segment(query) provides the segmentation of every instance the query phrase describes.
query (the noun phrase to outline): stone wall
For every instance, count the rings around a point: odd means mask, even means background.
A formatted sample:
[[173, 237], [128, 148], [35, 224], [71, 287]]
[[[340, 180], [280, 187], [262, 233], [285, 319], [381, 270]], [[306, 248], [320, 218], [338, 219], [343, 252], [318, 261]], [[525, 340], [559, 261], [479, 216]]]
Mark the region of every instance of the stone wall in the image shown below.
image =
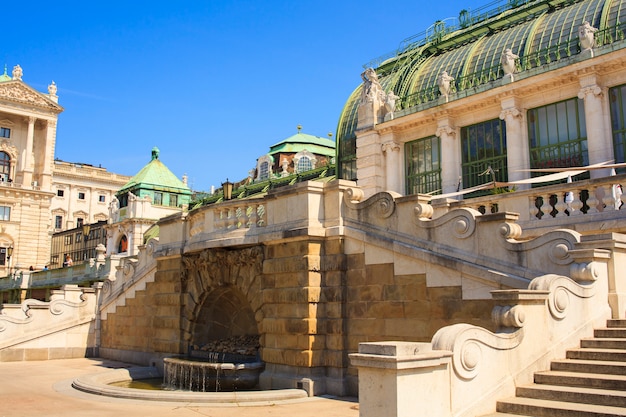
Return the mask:
[[104, 357], [132, 362], [144, 365], [154, 364], [161, 366], [159, 358], [183, 352], [181, 348], [181, 329], [180, 322], [181, 300], [181, 263], [179, 257], [161, 259], [157, 260], [157, 270], [154, 282], [148, 283], [144, 291], [135, 291], [135, 298], [126, 298], [125, 305], [117, 307], [115, 313], [108, 314], [106, 320], [101, 321], [101, 343], [100, 354]]

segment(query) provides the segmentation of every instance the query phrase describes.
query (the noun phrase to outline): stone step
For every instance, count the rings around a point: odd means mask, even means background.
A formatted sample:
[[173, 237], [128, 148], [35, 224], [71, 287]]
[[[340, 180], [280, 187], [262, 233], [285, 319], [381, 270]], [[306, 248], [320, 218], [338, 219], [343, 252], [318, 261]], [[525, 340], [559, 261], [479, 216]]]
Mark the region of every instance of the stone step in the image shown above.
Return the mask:
[[500, 412], [494, 412], [496, 413], [492, 413], [480, 416], [481, 417], [533, 417], [531, 416], [516, 414], [504, 413]]
[[605, 328], [601, 329], [594, 329], [594, 337], [599, 338], [626, 338], [626, 328]]
[[588, 373], [557, 371], [543, 371], [534, 373], [534, 382], [537, 384], [557, 385], [573, 387], [578, 387], [597, 388], [601, 389], [626, 391], [626, 375], [594, 374]]
[[626, 339], [616, 338], [590, 338], [586, 339], [581, 339], [581, 348], [591, 348], [614, 349], [622, 349], [626, 350]]
[[517, 397], [513, 397], [502, 401], [498, 401], [496, 408], [498, 412], [517, 414], [536, 417], [613, 417], [626, 416], [626, 408], [590, 404], [578, 403], [569, 403], [557, 401]]
[[516, 395], [520, 397], [565, 402], [591, 404], [618, 407], [626, 407], [626, 392], [622, 391], [582, 387], [574, 387], [551, 385], [544, 385], [534, 384], [534, 385], [519, 387], [516, 390]]
[[626, 362], [626, 350], [616, 349], [587, 348], [586, 348], [582, 348], [578, 349], [571, 349], [566, 352], [566, 359], [577, 359], [599, 361], [605, 361]]
[[609, 319], [611, 320], [607, 320], [607, 327], [611, 328], [615, 328], [619, 327], [626, 328], [626, 319]]
[[566, 359], [564, 360], [556, 360], [551, 362], [551, 370], [556, 371], [562, 371], [601, 374], [622, 375], [626, 374], [626, 362], [608, 361], [583, 360], [579, 359]]

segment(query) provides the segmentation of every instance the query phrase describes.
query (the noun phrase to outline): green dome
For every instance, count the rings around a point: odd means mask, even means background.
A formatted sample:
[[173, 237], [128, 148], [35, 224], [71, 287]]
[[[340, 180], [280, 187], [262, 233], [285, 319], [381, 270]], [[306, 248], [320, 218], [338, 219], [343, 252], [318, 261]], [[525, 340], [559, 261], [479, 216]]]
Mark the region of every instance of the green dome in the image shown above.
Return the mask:
[[4, 68], [4, 72], [1, 76], [0, 74], [0, 82], [2, 82], [11, 81], [12, 79], [7, 73], [7, 67], [6, 64]]
[[[619, 27], [626, 19], [626, 0], [500, 0], [472, 12], [460, 11], [458, 23], [452, 24], [447, 21], [439, 21], [424, 32], [404, 41], [397, 51], [366, 64], [376, 70], [381, 84], [386, 92], [392, 91], [401, 98], [397, 101], [397, 117], [402, 116], [402, 110], [412, 108], [417, 111], [438, 105], [437, 77], [444, 71], [454, 78], [455, 90], [460, 98], [474, 93], [474, 87], [485, 85], [502, 77], [500, 58], [503, 51], [508, 47], [519, 56], [522, 70], [538, 67], [578, 53], [578, 28], [585, 20], [599, 30], [595, 38], [615, 34], [624, 36]], [[359, 85], [348, 99], [340, 116], [337, 131], [337, 140], [340, 165], [356, 155], [355, 131], [357, 124], [357, 113], [362, 85]], [[343, 169], [344, 179], [350, 176], [349, 170]], [[616, 30], [602, 32], [610, 27]]]

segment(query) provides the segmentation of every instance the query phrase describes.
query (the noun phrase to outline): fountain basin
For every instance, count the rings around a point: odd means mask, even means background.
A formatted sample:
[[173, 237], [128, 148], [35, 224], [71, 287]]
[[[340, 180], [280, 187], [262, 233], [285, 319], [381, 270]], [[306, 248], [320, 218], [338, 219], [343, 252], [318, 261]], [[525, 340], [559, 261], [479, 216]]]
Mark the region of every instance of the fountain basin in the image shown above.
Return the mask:
[[258, 385], [260, 373], [264, 370], [264, 362], [225, 363], [221, 362], [212, 362], [192, 357], [184, 358], [164, 358], [164, 383], [168, 388], [188, 391], [209, 392], [221, 392], [226, 391], [249, 390], [254, 388]]
[[81, 376], [72, 381], [72, 387], [81, 391], [97, 395], [119, 398], [154, 401], [182, 402], [203, 404], [210, 403], [246, 405], [273, 404], [284, 401], [303, 400], [308, 398], [306, 391], [299, 389], [282, 389], [278, 390], [222, 392], [160, 391], [118, 387], [108, 384], [137, 379], [145, 379], [161, 376], [155, 367], [135, 367], [112, 370]]

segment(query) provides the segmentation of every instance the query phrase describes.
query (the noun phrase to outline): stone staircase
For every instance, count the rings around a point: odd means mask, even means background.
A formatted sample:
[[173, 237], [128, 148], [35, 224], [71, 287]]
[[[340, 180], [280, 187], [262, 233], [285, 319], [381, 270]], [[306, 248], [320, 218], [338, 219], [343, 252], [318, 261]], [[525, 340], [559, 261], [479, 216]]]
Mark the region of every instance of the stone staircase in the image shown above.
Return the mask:
[[567, 351], [566, 359], [552, 361], [550, 371], [537, 372], [534, 377], [534, 384], [517, 388], [515, 397], [497, 402], [497, 412], [485, 417], [521, 416], [544, 417], [552, 416], [567, 417], [597, 417], [626, 416], [626, 320], [608, 320], [606, 328], [595, 330], [593, 338], [581, 340], [581, 347]]

